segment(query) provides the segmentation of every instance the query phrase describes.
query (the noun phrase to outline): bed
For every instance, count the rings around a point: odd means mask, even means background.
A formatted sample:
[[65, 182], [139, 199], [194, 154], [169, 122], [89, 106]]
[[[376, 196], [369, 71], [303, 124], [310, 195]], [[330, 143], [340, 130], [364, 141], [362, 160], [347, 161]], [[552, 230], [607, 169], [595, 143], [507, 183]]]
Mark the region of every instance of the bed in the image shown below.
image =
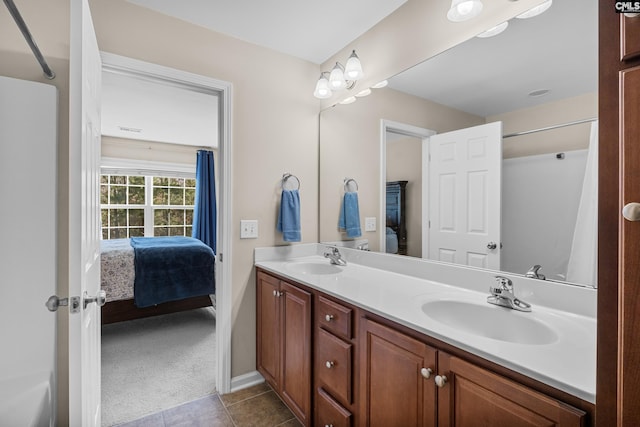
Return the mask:
[[101, 241], [101, 288], [107, 292], [107, 302], [102, 311], [102, 323], [105, 324], [202, 307], [215, 305], [215, 255], [209, 247], [196, 238], [176, 236], [174, 237], [148, 237], [105, 240]]

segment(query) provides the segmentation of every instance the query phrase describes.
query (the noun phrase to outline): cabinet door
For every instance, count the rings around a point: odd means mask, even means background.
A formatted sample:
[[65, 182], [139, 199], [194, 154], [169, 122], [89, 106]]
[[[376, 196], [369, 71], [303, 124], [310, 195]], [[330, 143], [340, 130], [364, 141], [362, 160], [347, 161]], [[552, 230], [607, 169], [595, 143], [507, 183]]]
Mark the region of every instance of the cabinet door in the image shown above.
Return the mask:
[[311, 336], [312, 332], [311, 325], [311, 294], [285, 282], [280, 282], [282, 311], [281, 384], [281, 397], [304, 425], [309, 425], [309, 419], [311, 403]]
[[421, 373], [423, 368], [435, 371], [436, 351], [419, 341], [387, 327], [364, 318], [361, 324], [361, 415], [362, 425], [387, 427], [392, 426], [410, 427], [415, 426], [435, 427], [436, 413], [436, 394], [434, 380], [425, 378]]
[[257, 280], [257, 347], [256, 351], [257, 355], [257, 369], [261, 373], [274, 389], [278, 390], [280, 386], [280, 352], [281, 348], [280, 341], [280, 326], [279, 281], [273, 277], [258, 271]]
[[584, 412], [578, 410], [519, 384], [440, 351], [438, 358], [438, 374], [446, 377], [446, 383], [438, 391], [438, 425], [454, 427], [518, 427], [555, 426], [570, 427], [583, 425]]
[[626, 61], [640, 56], [640, 15], [632, 17], [628, 17], [621, 15], [621, 59]]

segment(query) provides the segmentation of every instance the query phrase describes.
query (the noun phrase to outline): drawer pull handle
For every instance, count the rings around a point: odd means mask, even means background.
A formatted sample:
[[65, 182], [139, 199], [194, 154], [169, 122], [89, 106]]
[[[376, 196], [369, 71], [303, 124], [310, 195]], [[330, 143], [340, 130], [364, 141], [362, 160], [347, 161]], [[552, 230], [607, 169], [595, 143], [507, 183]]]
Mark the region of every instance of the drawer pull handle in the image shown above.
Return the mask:
[[440, 388], [442, 388], [446, 385], [447, 381], [447, 377], [443, 375], [437, 375], [434, 380], [435, 380], [436, 385]]
[[431, 376], [433, 372], [431, 368], [422, 368], [420, 372], [421, 372], [421, 374], [425, 379], [429, 379]]
[[332, 361], [326, 361], [325, 366], [329, 369], [330, 369], [336, 364]]
[[334, 316], [330, 314], [326, 314], [325, 316], [325, 320], [328, 322], [331, 322], [334, 318]]

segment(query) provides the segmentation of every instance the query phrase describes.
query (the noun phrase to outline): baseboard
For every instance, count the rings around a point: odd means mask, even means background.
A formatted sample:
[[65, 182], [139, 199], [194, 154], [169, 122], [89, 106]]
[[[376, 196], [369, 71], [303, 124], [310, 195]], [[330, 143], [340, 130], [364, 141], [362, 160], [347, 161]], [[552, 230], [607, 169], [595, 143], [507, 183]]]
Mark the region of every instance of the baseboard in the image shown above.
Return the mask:
[[265, 381], [261, 374], [257, 371], [253, 371], [248, 373], [231, 378], [231, 385], [230, 392], [234, 392], [240, 390], [259, 384]]

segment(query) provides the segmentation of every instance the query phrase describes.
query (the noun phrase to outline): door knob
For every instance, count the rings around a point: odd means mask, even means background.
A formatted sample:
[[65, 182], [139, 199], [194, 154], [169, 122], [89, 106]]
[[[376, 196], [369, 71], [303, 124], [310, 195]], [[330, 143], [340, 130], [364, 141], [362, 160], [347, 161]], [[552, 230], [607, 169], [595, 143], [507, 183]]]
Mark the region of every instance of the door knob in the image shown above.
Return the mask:
[[57, 311], [60, 306], [68, 306], [69, 301], [68, 298], [59, 298], [58, 296], [54, 295], [50, 297], [49, 298], [45, 304], [49, 311], [53, 312]]
[[633, 202], [625, 205], [622, 210], [622, 214], [625, 219], [629, 221], [640, 221], [640, 203]]
[[94, 302], [100, 307], [104, 306], [106, 302], [106, 293], [104, 290], [100, 290], [97, 295], [93, 297], [89, 297], [87, 292], [85, 291], [83, 300], [84, 302], [84, 309], [86, 309], [88, 304]]
[[487, 244], [487, 248], [490, 250], [493, 250], [497, 248], [497, 244], [494, 242], [490, 242]]

